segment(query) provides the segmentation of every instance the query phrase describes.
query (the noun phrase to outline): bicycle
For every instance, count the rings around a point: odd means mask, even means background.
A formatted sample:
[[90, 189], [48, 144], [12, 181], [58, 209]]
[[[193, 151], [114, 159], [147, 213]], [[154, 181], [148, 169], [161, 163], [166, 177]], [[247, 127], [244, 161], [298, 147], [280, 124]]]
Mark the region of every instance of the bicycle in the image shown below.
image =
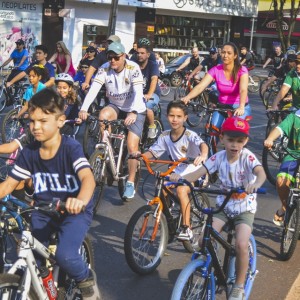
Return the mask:
[[[192, 254], [191, 262], [184, 267], [177, 279], [172, 293], [171, 300], [186, 299], [215, 299], [216, 286], [225, 287], [227, 296], [228, 297], [235, 282], [235, 268], [236, 252], [233, 244], [234, 230], [233, 224], [228, 224], [227, 240], [212, 227], [213, 215], [222, 211], [228, 202], [233, 193], [243, 193], [244, 189], [233, 188], [229, 191], [212, 190], [201, 187], [200, 192], [226, 196], [221, 206], [217, 209], [211, 208], [204, 208], [198, 207], [198, 210], [207, 215], [206, 225], [203, 238], [201, 250]], [[249, 298], [254, 280], [257, 273], [256, 264], [256, 243], [252, 234], [249, 240], [248, 250], [249, 256], [248, 269], [244, 286], [246, 299]], [[225, 252], [223, 263], [220, 261], [218, 250], [219, 246], [223, 248]], [[187, 180], [180, 180], [181, 184], [191, 185]], [[265, 193], [265, 190], [261, 188], [256, 193]]]
[[[187, 124], [191, 127], [196, 127], [200, 125], [201, 121], [200, 117], [199, 119], [199, 115], [203, 110], [203, 108], [207, 107], [209, 102], [209, 97], [210, 91], [207, 89], [202, 93], [195, 98], [190, 101], [187, 106], [188, 108], [188, 113]], [[174, 96], [174, 100], [179, 100], [189, 94], [193, 88], [193, 80], [188, 80], [189, 73], [186, 73], [185, 77], [183, 79], [181, 84], [175, 91]]]
[[259, 91], [260, 85], [261, 80], [259, 76], [254, 75], [250, 75], [250, 72], [249, 74], [248, 91], [251, 93], [255, 93]]
[[[276, 185], [276, 180], [279, 169], [284, 157], [284, 153], [277, 150], [280, 149], [276, 147], [269, 149], [264, 146], [262, 154], [262, 165], [265, 171], [267, 178], [271, 184]], [[280, 110], [268, 111], [266, 112], [268, 120], [266, 131], [266, 139], [272, 130], [272, 129], [276, 127], [282, 120], [284, 120], [287, 115], [293, 111], [289, 109], [287, 110]], [[288, 145], [288, 137], [284, 136], [279, 138], [274, 141], [274, 145]]]
[[0, 112], [4, 110], [5, 107], [13, 105], [18, 105], [18, 103], [22, 103], [24, 93], [29, 85], [29, 84], [26, 80], [26, 78], [24, 78], [14, 84], [12, 87], [8, 88], [6, 86], [6, 78], [8, 77], [8, 73], [4, 74], [3, 69], [4, 68], [0, 68]]
[[162, 96], [166, 96], [170, 93], [171, 89], [171, 82], [167, 77], [163, 77], [163, 76], [162, 74], [160, 78], [158, 78], [158, 83], [161, 93]]
[[[114, 181], [117, 181], [119, 194], [122, 200], [126, 201], [127, 199], [123, 197], [125, 187], [126, 179], [128, 176], [128, 168], [126, 163], [126, 159], [128, 152], [126, 143], [127, 141], [127, 130], [123, 120], [114, 120], [110, 121], [106, 120], [99, 120], [91, 115], [87, 118], [94, 122], [99, 124], [102, 123], [104, 127], [101, 141], [96, 145], [94, 151], [89, 160], [96, 182], [96, 188], [95, 205], [93, 211], [96, 214], [102, 198], [104, 189], [105, 183], [110, 187]], [[136, 172], [134, 182], [136, 190], [137, 189], [140, 177], [140, 165], [138, 165]], [[109, 131], [110, 125], [112, 127], [111, 134]]]
[[[167, 243], [172, 241], [178, 233], [182, 220], [182, 215], [180, 211], [179, 202], [177, 197], [164, 182], [169, 174], [181, 163], [187, 160], [184, 158], [177, 161], [153, 160], [149, 159], [143, 154], [133, 159], [142, 159], [147, 167], [148, 172], [156, 177], [155, 192], [153, 199], [148, 201], [147, 204], [139, 208], [131, 217], [126, 228], [124, 239], [124, 249], [126, 261], [131, 269], [137, 274], [144, 275], [152, 273], [160, 264], [166, 249]], [[205, 194], [197, 194], [190, 202], [190, 211], [191, 213], [190, 222], [194, 237], [191, 241], [182, 241], [184, 248], [190, 252], [194, 252], [198, 247], [198, 238], [202, 232], [205, 221], [205, 216], [195, 207], [209, 207], [209, 200]], [[155, 163], [164, 164], [169, 164], [170, 168], [164, 172], [159, 172], [152, 169], [151, 164]]]
[[[40, 271], [37, 267], [36, 261], [32, 252], [36, 252], [41, 256], [47, 260], [47, 267], [52, 269], [54, 282], [57, 283], [58, 296], [57, 299], [80, 299], [81, 295], [80, 291], [75, 281], [69, 278], [55, 263], [56, 238], [54, 235], [50, 243], [49, 248], [47, 248], [31, 235], [32, 233], [28, 224], [22, 216], [23, 214], [29, 215], [31, 211], [35, 210], [58, 217], [60, 213], [57, 211], [64, 209], [62, 203], [52, 204], [45, 208], [33, 207], [22, 208], [19, 213], [15, 209], [11, 209], [7, 202], [1, 202], [1, 205], [6, 207], [8, 211], [14, 213], [16, 220], [20, 220], [22, 227], [20, 228], [21, 234], [17, 259], [5, 274], [0, 274], [0, 299], [48, 299], [47, 292], [43, 284]], [[94, 259], [92, 247], [90, 240], [86, 237], [79, 250], [82, 256], [89, 267], [94, 267]], [[4, 227], [7, 222], [3, 221]], [[9, 227], [5, 229], [9, 232]]]
[[289, 150], [285, 144], [276, 144], [271, 148], [275, 148], [279, 152], [285, 155], [290, 154], [295, 160], [296, 158], [298, 164], [296, 173], [295, 178], [295, 183], [289, 190], [289, 195], [286, 204], [286, 211], [285, 209], [283, 228], [281, 237], [280, 252], [280, 256], [283, 261], [289, 260], [292, 256], [296, 248], [297, 242], [299, 238], [300, 228], [300, 156], [296, 156]]

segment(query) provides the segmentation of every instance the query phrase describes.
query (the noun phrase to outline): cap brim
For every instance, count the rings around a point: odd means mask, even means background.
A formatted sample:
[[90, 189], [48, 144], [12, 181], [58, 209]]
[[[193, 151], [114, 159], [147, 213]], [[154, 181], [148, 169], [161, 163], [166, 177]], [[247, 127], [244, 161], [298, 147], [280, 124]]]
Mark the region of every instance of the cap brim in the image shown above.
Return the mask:
[[245, 133], [237, 131], [223, 131], [222, 133], [227, 135], [231, 137], [249, 137], [249, 135]]

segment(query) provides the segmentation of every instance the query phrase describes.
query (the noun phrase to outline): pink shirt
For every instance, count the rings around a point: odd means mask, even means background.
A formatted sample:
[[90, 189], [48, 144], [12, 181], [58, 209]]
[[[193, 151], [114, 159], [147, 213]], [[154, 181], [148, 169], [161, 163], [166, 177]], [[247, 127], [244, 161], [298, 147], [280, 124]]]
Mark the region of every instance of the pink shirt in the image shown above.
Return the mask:
[[[237, 80], [236, 84], [233, 81], [233, 79], [229, 80], [226, 79], [223, 69], [223, 65], [221, 64], [210, 69], [208, 72], [214, 79], [216, 83], [219, 93], [220, 93], [219, 98], [219, 102], [225, 104], [233, 105], [235, 104], [239, 105], [240, 101], [239, 86], [240, 81], [240, 77], [244, 74], [248, 74], [248, 69], [244, 66], [242, 66], [238, 73]], [[246, 103], [248, 103], [248, 98], [247, 96]]]

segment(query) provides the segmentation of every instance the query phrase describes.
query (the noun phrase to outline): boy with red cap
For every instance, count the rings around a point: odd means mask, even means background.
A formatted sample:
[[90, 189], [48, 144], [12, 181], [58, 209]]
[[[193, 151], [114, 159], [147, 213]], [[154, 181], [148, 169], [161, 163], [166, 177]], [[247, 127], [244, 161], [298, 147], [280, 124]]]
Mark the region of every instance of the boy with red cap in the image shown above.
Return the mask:
[[[208, 173], [210, 175], [217, 172], [221, 183], [220, 189], [228, 189], [241, 187], [245, 188], [246, 193], [236, 194], [231, 198], [221, 213], [214, 215], [213, 220], [213, 228], [220, 233], [228, 220], [232, 220], [235, 226], [236, 240], [236, 281], [228, 299], [231, 300], [244, 299], [244, 286], [245, 278], [248, 266], [248, 243], [251, 233], [257, 205], [255, 192], [264, 182], [266, 178], [264, 170], [262, 166], [254, 154], [248, 149], [243, 147], [247, 144], [249, 135], [249, 124], [243, 119], [236, 117], [232, 117], [226, 119], [222, 126], [220, 138], [225, 150], [220, 151], [208, 159], [203, 165], [203, 167], [192, 173], [185, 175], [184, 178], [192, 182]], [[216, 199], [216, 205], [219, 206], [223, 203], [225, 197], [219, 194]], [[170, 181], [177, 180], [180, 178], [177, 174], [171, 176]]]

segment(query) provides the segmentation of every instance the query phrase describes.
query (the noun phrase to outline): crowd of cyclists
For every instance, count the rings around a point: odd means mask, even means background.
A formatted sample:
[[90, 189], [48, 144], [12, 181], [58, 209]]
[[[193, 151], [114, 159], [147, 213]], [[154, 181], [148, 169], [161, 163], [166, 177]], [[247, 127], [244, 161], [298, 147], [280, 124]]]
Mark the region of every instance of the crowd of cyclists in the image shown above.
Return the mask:
[[[0, 196], [12, 192], [23, 179], [33, 190], [35, 204], [45, 205], [55, 198], [64, 198], [69, 214], [61, 224], [55, 224], [49, 217], [45, 218], [37, 213], [32, 222], [34, 234], [46, 244], [51, 230], [45, 227], [61, 228], [63, 233], [57, 249], [57, 258], [62, 267], [77, 281], [84, 299], [100, 299], [95, 272], [86, 269], [76, 251], [77, 247], [83, 240], [92, 220], [92, 195], [95, 182], [88, 163], [78, 142], [73, 139], [74, 123], [65, 123], [65, 120], [75, 120], [79, 124], [87, 120], [90, 106], [97, 97], [100, 90], [105, 86], [107, 105], [99, 111], [99, 120], [123, 119], [128, 130], [127, 141], [128, 154], [135, 156], [139, 154], [139, 144], [146, 118], [149, 124], [148, 139], [158, 139], [146, 153], [147, 157], [159, 158], [165, 151], [173, 161], [187, 156], [194, 158], [194, 169], [177, 168], [172, 178], [175, 182], [182, 176], [194, 181], [208, 173], [219, 172], [221, 188], [244, 187], [248, 194], [234, 198], [226, 207], [223, 213], [214, 217], [213, 227], [221, 232], [226, 220], [233, 219], [235, 223], [237, 251], [237, 272], [236, 283], [229, 297], [230, 300], [244, 298], [243, 282], [245, 277], [248, 241], [252, 230], [256, 205], [256, 191], [265, 181], [264, 169], [253, 153], [244, 148], [249, 138], [249, 125], [247, 121], [251, 114], [251, 106], [248, 95], [248, 73], [255, 67], [253, 54], [244, 47], [239, 48], [230, 41], [219, 47], [211, 47], [207, 58], [200, 58], [198, 48], [192, 48], [192, 54], [176, 71], [191, 69], [188, 79], [195, 80], [194, 88], [185, 97], [170, 102], [166, 113], [170, 129], [157, 136], [153, 110], [160, 100], [159, 77], [164, 68], [159, 55], [152, 52], [150, 40], [141, 38], [127, 54], [120, 38], [114, 34], [107, 38], [105, 49], [99, 52], [94, 44], [88, 45], [76, 71], [72, 61], [71, 53], [62, 41], [57, 42], [57, 51], [50, 58], [47, 47], [40, 45], [35, 47], [35, 60], [29, 64], [27, 51], [22, 40], [16, 41], [16, 48], [1, 69], [13, 61], [14, 67], [5, 84], [8, 89], [27, 76], [30, 84], [23, 97], [24, 103], [16, 118], [26, 116], [31, 120], [26, 135], [1, 146], [0, 151], [5, 154], [22, 148], [22, 150], [7, 180], [0, 184]], [[292, 96], [292, 106], [296, 109], [272, 131], [263, 143], [265, 147], [271, 148], [275, 139], [284, 134], [289, 137], [288, 147], [298, 155], [300, 148], [299, 143], [300, 55], [290, 50], [285, 56], [277, 44], [271, 57], [264, 62], [263, 69], [273, 60], [274, 71], [261, 88], [261, 94], [265, 93], [275, 79], [285, 77], [281, 88], [269, 109], [277, 111], [279, 103], [290, 90]], [[213, 103], [217, 107], [233, 109], [233, 116], [225, 119], [224, 115], [216, 111], [213, 115], [212, 123], [226, 149], [209, 158], [207, 146], [198, 134], [184, 126], [187, 116], [186, 104], [212, 86], [217, 91]], [[282, 225], [289, 188], [293, 181], [298, 165], [294, 158], [287, 156], [281, 165], [277, 179], [277, 191], [282, 204], [275, 214], [273, 222], [278, 226]], [[188, 240], [192, 238], [188, 209], [188, 187], [177, 187], [183, 218], [182, 227], [177, 240]], [[139, 162], [134, 159], [128, 159], [128, 175], [123, 197], [131, 200], [135, 194], [134, 177]], [[78, 223], [82, 227], [74, 245], [70, 234], [75, 228], [78, 233]], [[12, 103], [15, 95], [11, 92], [9, 96]]]

